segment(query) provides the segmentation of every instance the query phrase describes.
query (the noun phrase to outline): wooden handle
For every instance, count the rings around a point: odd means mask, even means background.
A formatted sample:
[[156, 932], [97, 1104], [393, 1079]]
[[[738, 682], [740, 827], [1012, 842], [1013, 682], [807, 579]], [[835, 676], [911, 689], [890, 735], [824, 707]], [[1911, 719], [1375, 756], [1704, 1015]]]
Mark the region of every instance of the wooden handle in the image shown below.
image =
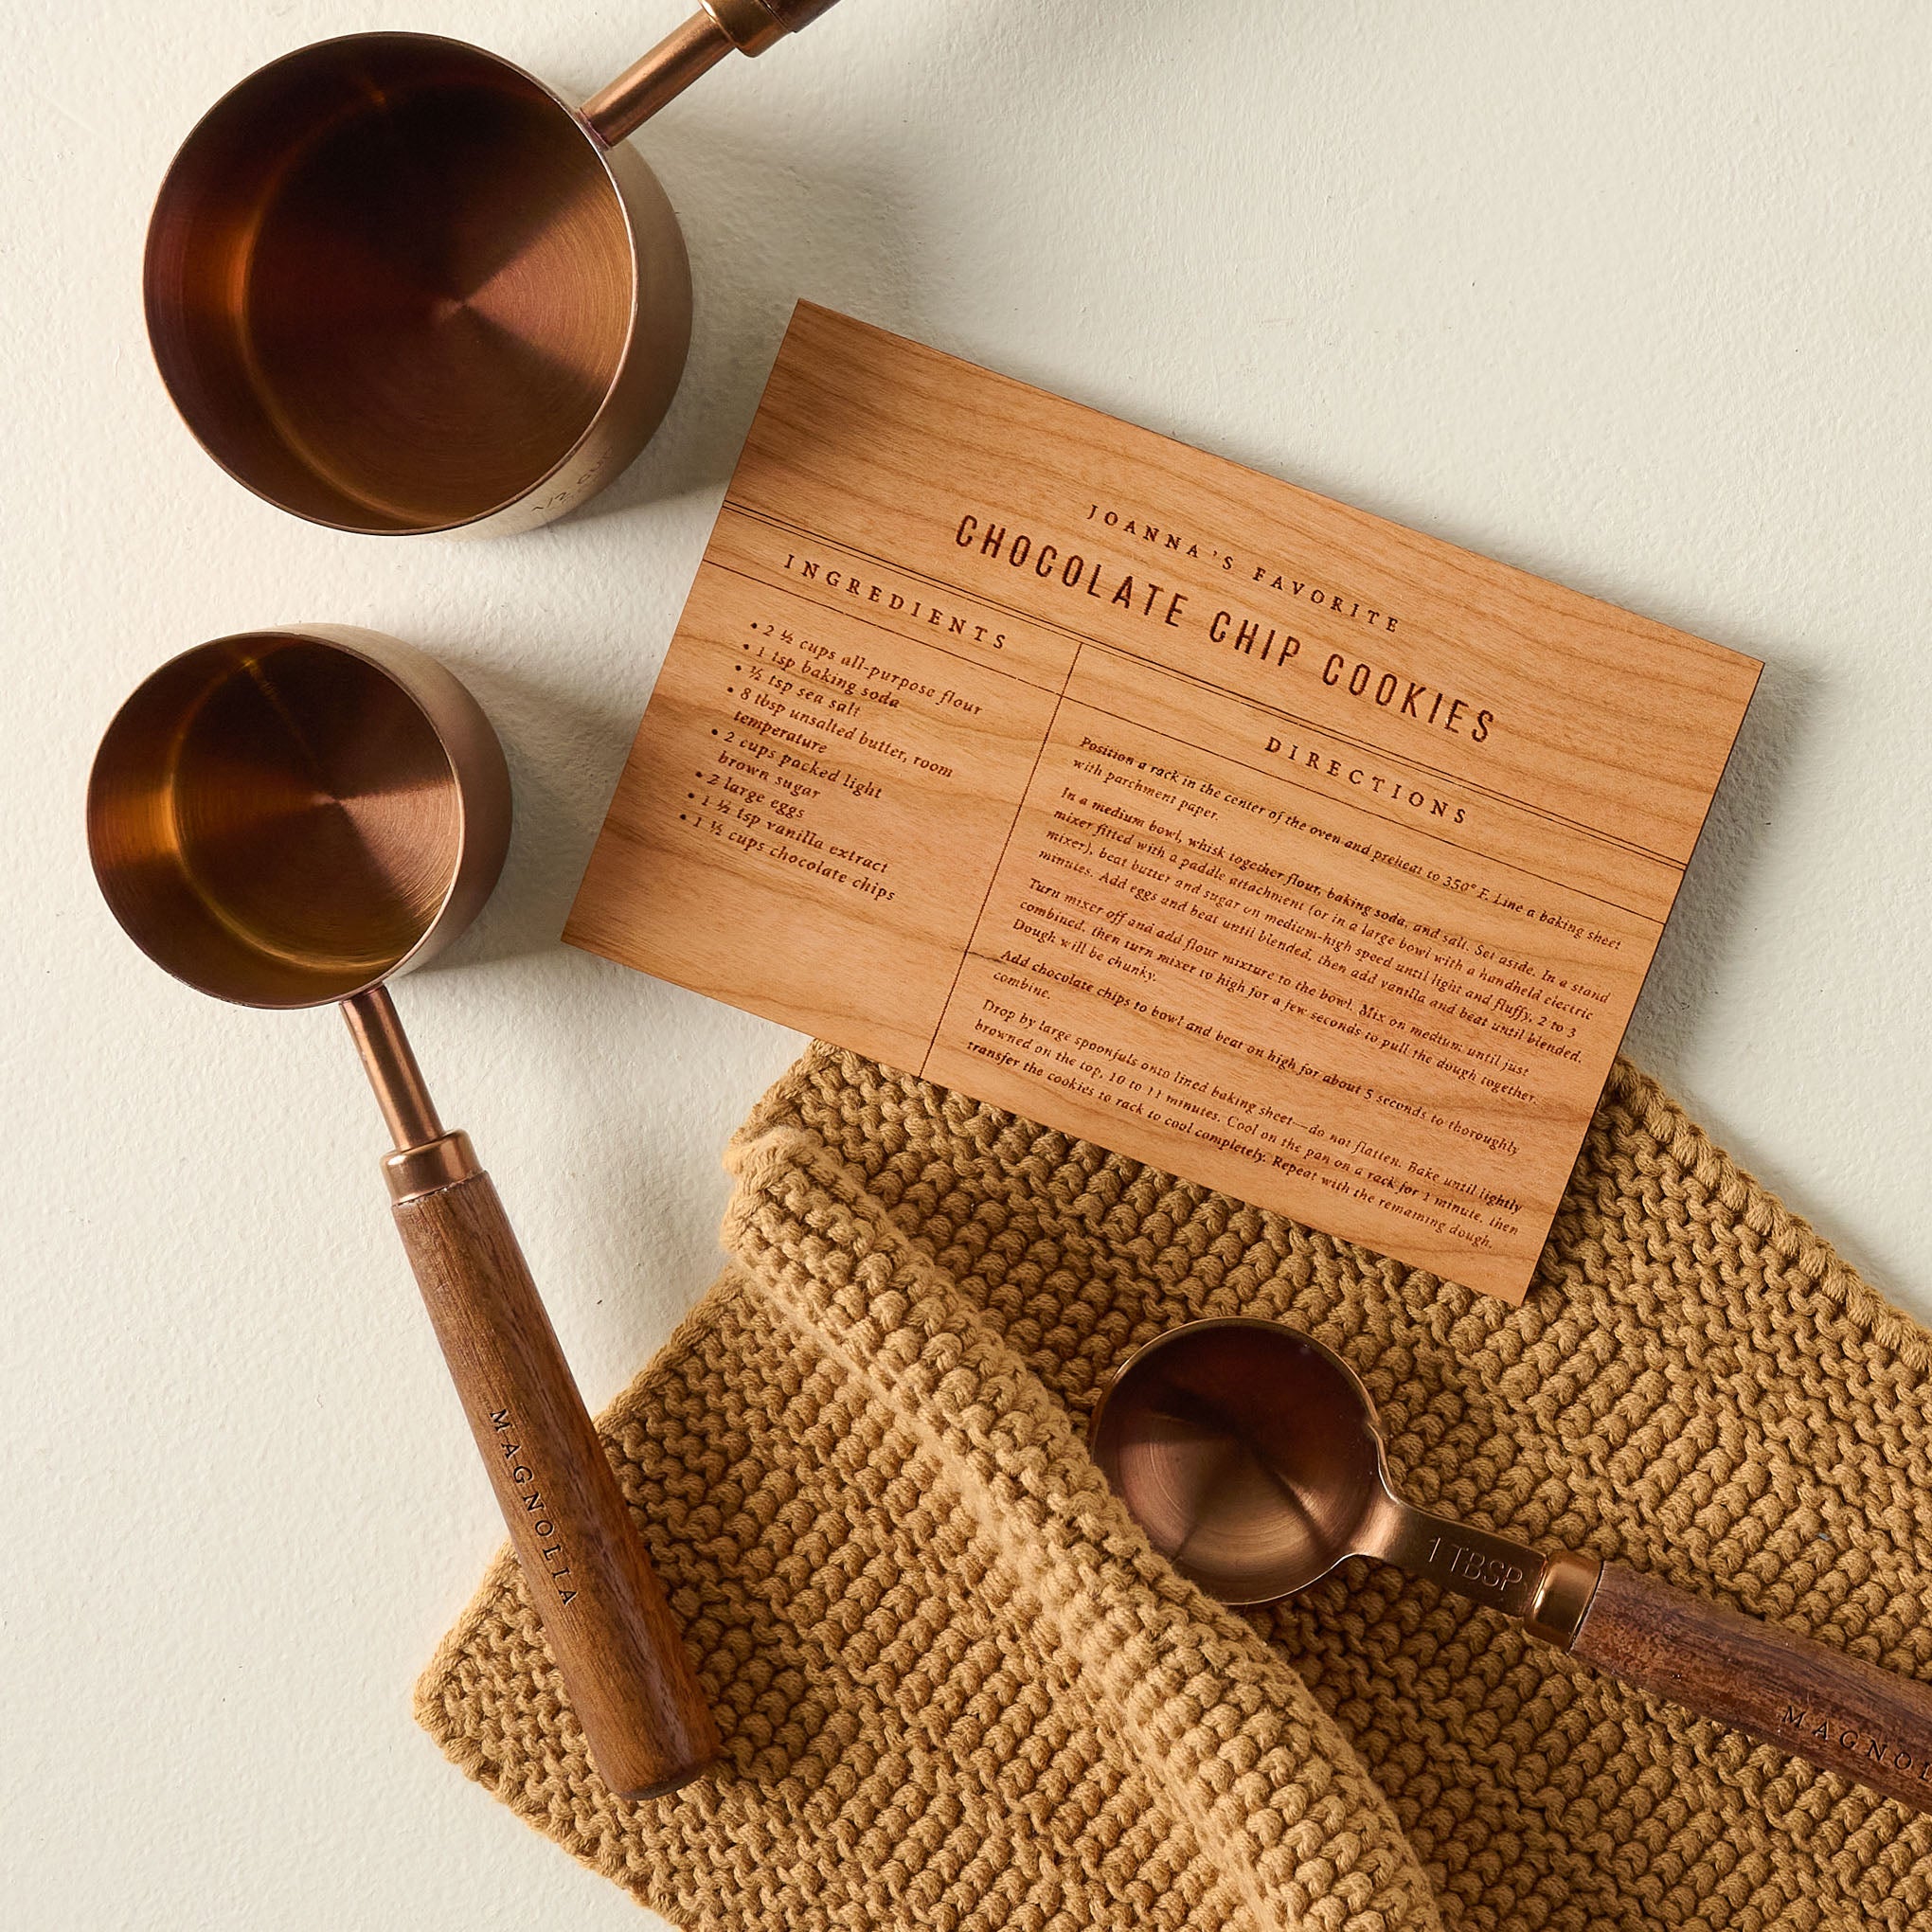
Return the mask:
[[1932, 1687], [1882, 1670], [1811, 1639], [1695, 1599], [1645, 1574], [1606, 1564], [1571, 1654], [1634, 1685], [1775, 1745], [1922, 1812], [1932, 1812]]
[[621, 1797], [659, 1796], [697, 1776], [719, 1753], [719, 1736], [683, 1649], [680, 1635], [490, 1178], [481, 1173], [394, 1205], [397, 1224], [571, 1701], [599, 1775]]

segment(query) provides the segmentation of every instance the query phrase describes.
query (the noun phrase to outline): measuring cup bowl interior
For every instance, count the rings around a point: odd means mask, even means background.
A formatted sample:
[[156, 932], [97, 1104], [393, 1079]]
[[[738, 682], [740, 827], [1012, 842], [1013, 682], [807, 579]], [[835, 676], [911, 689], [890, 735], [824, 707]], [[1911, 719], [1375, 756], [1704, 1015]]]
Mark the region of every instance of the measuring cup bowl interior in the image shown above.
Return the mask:
[[1362, 1546], [1370, 1521], [1384, 1505], [1381, 1450], [1370, 1402], [1351, 1369], [1328, 1350], [1292, 1328], [1263, 1320], [1233, 1319], [1190, 1323], [1155, 1338], [1121, 1367], [1093, 1421], [1089, 1444], [1100, 1467], [1157, 1549], [1210, 1595], [1238, 1605], [1267, 1602], [1303, 1588]]
[[151, 221], [144, 277], [149, 333], [163, 379], [189, 427], [230, 474], [274, 504], [316, 522], [363, 532], [398, 533], [546, 521], [627, 462], [663, 416], [681, 371], [689, 328], [689, 273], [675, 218], [649, 169], [628, 149], [606, 150], [576, 112], [535, 79], [486, 51], [436, 36], [378, 32], [320, 43], [273, 62], [230, 91], [191, 133], [167, 174]]
[[91, 859], [104, 897], [122, 927], [158, 965], [205, 993], [244, 1005], [291, 1009], [346, 998], [432, 955], [479, 910], [500, 868], [509, 832], [509, 781], [496, 738], [474, 700], [441, 666], [392, 639], [350, 630], [252, 633], [202, 645], [165, 664], [137, 689], [107, 728], [90, 779], [87, 814]]

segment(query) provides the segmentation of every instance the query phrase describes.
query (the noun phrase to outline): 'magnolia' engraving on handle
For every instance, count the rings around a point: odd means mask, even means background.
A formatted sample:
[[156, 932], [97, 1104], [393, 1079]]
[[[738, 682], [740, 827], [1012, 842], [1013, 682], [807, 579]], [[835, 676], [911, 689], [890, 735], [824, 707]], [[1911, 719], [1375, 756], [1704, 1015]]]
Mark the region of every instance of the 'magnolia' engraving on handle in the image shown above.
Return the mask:
[[1787, 1702], [1780, 1722], [1782, 1726], [1795, 1730], [1814, 1744], [1834, 1744], [1848, 1754], [1860, 1755], [1875, 1764], [1896, 1771], [1917, 1771], [1916, 1782], [1932, 1784], [1932, 1753], [1915, 1761], [1911, 1752], [1898, 1747], [1878, 1733], [1866, 1733], [1826, 1713]]
[[545, 1568], [562, 1604], [572, 1602], [578, 1591], [564, 1581], [571, 1575], [567, 1556], [548, 1513], [534, 1471], [522, 1460], [521, 1444], [508, 1439], [516, 1429], [510, 1409], [491, 1410], [492, 1430], [499, 1438], [498, 1448], [508, 1467], [508, 1474], [526, 1512], [533, 1518], [530, 1528], [539, 1543], [548, 1545], [541, 1549]]

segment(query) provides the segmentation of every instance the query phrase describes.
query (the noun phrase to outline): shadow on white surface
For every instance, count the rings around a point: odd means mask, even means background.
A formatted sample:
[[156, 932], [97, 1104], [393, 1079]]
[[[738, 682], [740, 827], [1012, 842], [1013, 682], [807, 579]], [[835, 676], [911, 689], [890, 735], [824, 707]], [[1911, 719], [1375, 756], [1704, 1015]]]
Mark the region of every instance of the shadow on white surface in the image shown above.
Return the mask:
[[1650, 970], [1626, 1044], [1656, 1077], [1669, 1081], [1700, 1031], [1710, 1005], [1722, 991], [1726, 961], [1748, 941], [1744, 916], [1761, 871], [1767, 836], [1787, 804], [1784, 780], [1815, 719], [1821, 679], [1806, 665], [1767, 660]]

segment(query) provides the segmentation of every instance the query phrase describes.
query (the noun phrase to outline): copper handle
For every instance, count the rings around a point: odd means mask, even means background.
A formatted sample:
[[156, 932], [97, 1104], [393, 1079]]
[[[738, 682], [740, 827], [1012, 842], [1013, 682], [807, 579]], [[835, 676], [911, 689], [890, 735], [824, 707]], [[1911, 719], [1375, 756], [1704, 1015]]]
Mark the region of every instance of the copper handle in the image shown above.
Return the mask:
[[701, 0], [701, 8], [635, 64], [581, 104], [581, 116], [606, 147], [619, 143], [733, 50], [755, 56], [826, 12], [836, 0]]
[[1618, 1565], [1605, 1565], [1572, 1647], [1572, 1655], [1645, 1690], [1748, 1734], [1922, 1812], [1932, 1812], [1932, 1686], [1887, 1672], [1821, 1643], [1697, 1599], [1657, 1580]]

